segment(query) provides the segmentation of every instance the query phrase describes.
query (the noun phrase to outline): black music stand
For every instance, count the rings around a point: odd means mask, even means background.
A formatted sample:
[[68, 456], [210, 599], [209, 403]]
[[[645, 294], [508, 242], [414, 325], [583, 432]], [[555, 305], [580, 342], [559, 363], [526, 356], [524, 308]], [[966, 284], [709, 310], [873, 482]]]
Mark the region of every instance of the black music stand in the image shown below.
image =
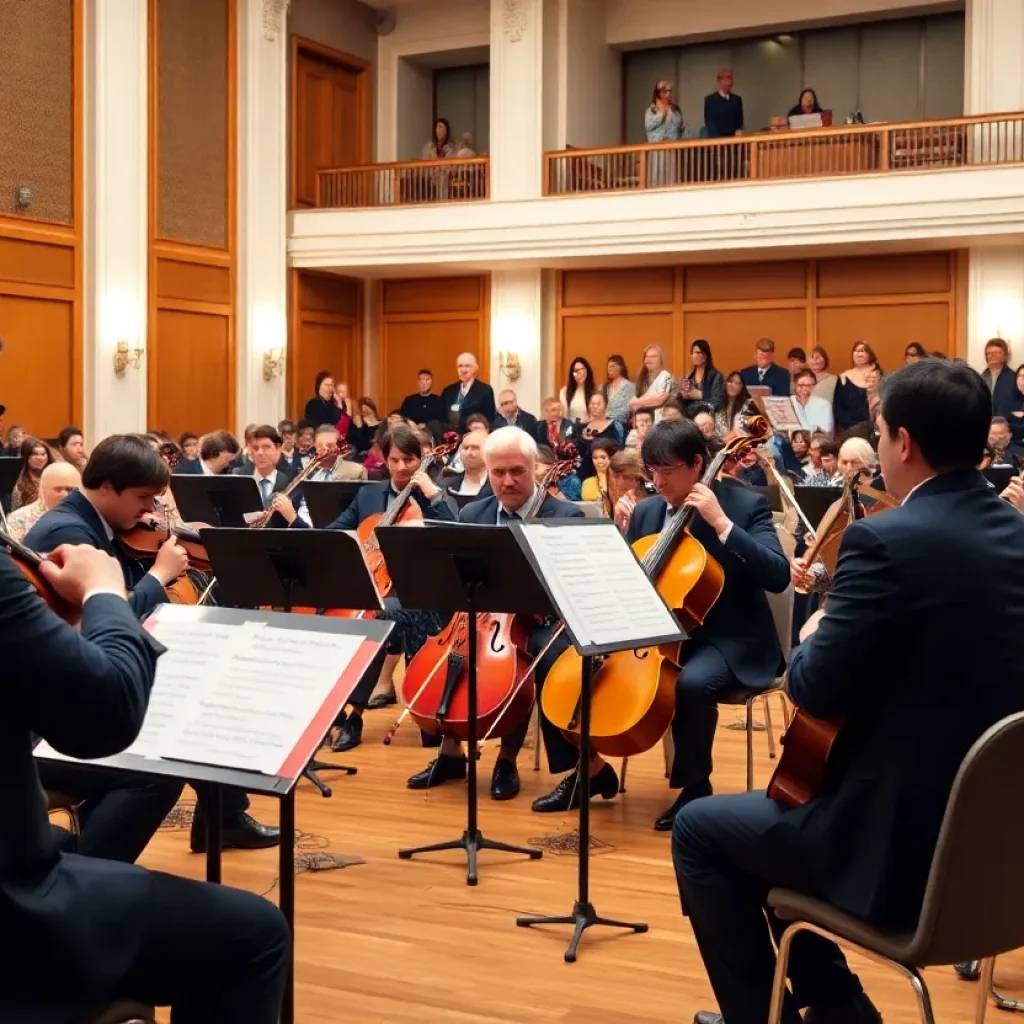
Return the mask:
[[982, 471], [983, 476], [997, 491], [1001, 492], [1009, 483], [1011, 478], [1017, 475], [1016, 471], [1012, 466], [1004, 465], [991, 466]]
[[[647, 933], [647, 923], [625, 922], [604, 918], [597, 914], [589, 894], [590, 838], [590, 803], [588, 769], [591, 754], [590, 733], [592, 684], [598, 657], [619, 651], [677, 643], [686, 639], [686, 632], [680, 627], [674, 632], [607, 643], [582, 643], [574, 633], [570, 622], [562, 617], [575, 648], [582, 658], [581, 694], [579, 707], [580, 755], [578, 776], [579, 796], [579, 841], [577, 893], [571, 914], [555, 916], [522, 916], [515, 919], [518, 927], [528, 927], [536, 925], [563, 924], [573, 925], [574, 932], [564, 955], [565, 962], [575, 962], [579, 944], [586, 929], [595, 926], [605, 926], [630, 930], [636, 933]], [[529, 546], [529, 541], [523, 534], [538, 529], [591, 529], [608, 526], [607, 521], [589, 520], [557, 520], [545, 519], [524, 524], [514, 523], [509, 532], [518, 540], [531, 575], [547, 589], [546, 570]], [[550, 600], [555, 603], [554, 595], [549, 591]], [[618, 539], [625, 545], [625, 540], [617, 533]]]
[[532, 859], [540, 859], [542, 851], [485, 839], [478, 826], [477, 761], [477, 615], [480, 611], [546, 615], [557, 614], [547, 594], [531, 569], [513, 535], [505, 528], [444, 523], [420, 530], [397, 527], [377, 527], [376, 534], [396, 592], [405, 608], [435, 611], [450, 615], [464, 611], [468, 616], [468, 658], [467, 825], [460, 839], [399, 851], [399, 857], [406, 860], [417, 854], [463, 849], [468, 859], [467, 885], [478, 884], [477, 853], [485, 849], [524, 854]]
[[217, 476], [172, 474], [170, 478], [170, 487], [182, 519], [187, 522], [203, 523], [217, 527], [246, 527], [245, 514], [262, 512], [265, 508], [254, 476], [221, 475]]
[[[381, 609], [380, 599], [367, 569], [359, 543], [342, 531], [220, 528], [199, 530], [210, 559], [212, 569], [228, 602], [246, 607], [265, 606], [289, 612], [296, 606], [323, 608]], [[339, 770], [350, 776], [357, 773], [357, 768], [317, 760], [314, 756], [302, 774], [317, 787], [323, 797], [331, 797], [331, 789], [318, 776], [324, 770]]]
[[301, 485], [302, 495], [305, 500], [313, 525], [319, 529], [326, 528], [353, 502], [359, 489], [372, 481], [306, 481]]
[[792, 489], [795, 499], [811, 524], [817, 528], [828, 508], [842, 496], [843, 487], [794, 486]]

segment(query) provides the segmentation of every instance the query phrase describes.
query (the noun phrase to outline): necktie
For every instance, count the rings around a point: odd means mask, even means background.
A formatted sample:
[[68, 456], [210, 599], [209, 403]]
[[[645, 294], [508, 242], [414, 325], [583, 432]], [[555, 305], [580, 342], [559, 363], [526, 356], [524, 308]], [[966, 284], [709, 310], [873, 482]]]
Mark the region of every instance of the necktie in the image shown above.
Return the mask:
[[758, 368], [758, 376], [759, 382], [763, 382], [766, 373], [766, 369], [762, 368]]
[[501, 520], [503, 524], [506, 524], [513, 521], [520, 521], [521, 518], [517, 511], [509, 513], [502, 509], [501, 514]]
[[259, 483], [262, 501], [264, 509], [268, 509], [271, 499], [271, 489], [272, 485], [270, 479], [266, 478], [262, 478]]

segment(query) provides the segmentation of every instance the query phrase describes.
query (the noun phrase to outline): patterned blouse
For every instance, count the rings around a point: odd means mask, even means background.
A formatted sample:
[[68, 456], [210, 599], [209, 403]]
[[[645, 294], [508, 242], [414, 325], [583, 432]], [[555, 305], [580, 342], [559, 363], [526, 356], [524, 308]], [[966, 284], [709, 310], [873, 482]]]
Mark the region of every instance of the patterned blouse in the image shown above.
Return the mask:
[[607, 415], [609, 419], [616, 420], [627, 424], [630, 418], [629, 400], [635, 396], [635, 386], [632, 382], [624, 378], [619, 378], [620, 382], [618, 386], [614, 391], [610, 391], [606, 385], [604, 389], [607, 401]]

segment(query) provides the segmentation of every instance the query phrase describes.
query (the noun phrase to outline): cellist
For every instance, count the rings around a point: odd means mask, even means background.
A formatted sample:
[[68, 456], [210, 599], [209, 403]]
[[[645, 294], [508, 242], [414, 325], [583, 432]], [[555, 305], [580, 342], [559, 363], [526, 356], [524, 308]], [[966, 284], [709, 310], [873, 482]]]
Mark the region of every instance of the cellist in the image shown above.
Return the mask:
[[[384, 513], [408, 484], [413, 483], [411, 499], [418, 507], [424, 519], [454, 521], [455, 517], [439, 488], [421, 468], [422, 441], [411, 427], [399, 425], [386, 432], [379, 445], [390, 475], [390, 479], [366, 484], [357, 491], [355, 499], [326, 529], [331, 530], [353, 531], [368, 517]], [[410, 658], [425, 641], [427, 636], [440, 630], [444, 623], [434, 613], [404, 610], [394, 595], [385, 598], [385, 611], [379, 616], [397, 623], [387, 642], [385, 659], [379, 677], [382, 682], [390, 680], [401, 656]], [[369, 671], [350, 698], [350, 708], [332, 745], [334, 751], [352, 750], [361, 743], [363, 725], [362, 716], [377, 680]], [[288, 500], [279, 495], [273, 506], [294, 528], [307, 527]]]
[[670, 831], [676, 814], [687, 802], [711, 794], [712, 747], [718, 715], [716, 702], [725, 695], [751, 696], [768, 687], [782, 668], [782, 653], [765, 590], [781, 594], [790, 583], [790, 567], [776, 534], [769, 505], [764, 497], [734, 479], [722, 478], [709, 487], [699, 483], [709, 459], [705, 438], [691, 420], [657, 424], [645, 438], [640, 453], [659, 494], [636, 504], [627, 535], [629, 542], [660, 532], [670, 517], [687, 506], [696, 511], [689, 531], [721, 565], [725, 576], [724, 589], [703, 624], [683, 646], [672, 732], [676, 750], [669, 786], [682, 791], [674, 802], [655, 822], [655, 830]]

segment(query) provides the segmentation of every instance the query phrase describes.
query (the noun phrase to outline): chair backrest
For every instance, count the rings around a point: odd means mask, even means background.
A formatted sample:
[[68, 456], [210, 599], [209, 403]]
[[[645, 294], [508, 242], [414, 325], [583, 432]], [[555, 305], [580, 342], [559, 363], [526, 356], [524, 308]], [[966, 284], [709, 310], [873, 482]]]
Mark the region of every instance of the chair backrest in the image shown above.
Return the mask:
[[794, 592], [791, 584], [785, 591], [779, 594], [767, 593], [769, 603], [778, 635], [779, 643], [784, 657], [788, 661], [792, 640]]
[[921, 966], [944, 965], [990, 957], [1024, 946], [1024, 814], [1024, 711], [995, 723], [978, 739], [963, 760], [951, 790], [930, 871], [918, 926], [907, 961]]

